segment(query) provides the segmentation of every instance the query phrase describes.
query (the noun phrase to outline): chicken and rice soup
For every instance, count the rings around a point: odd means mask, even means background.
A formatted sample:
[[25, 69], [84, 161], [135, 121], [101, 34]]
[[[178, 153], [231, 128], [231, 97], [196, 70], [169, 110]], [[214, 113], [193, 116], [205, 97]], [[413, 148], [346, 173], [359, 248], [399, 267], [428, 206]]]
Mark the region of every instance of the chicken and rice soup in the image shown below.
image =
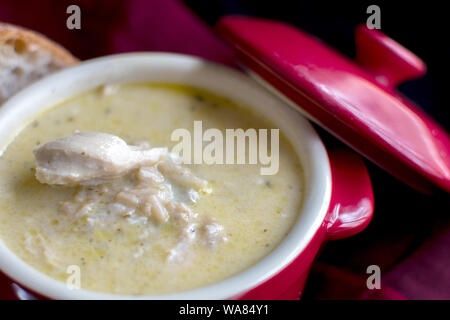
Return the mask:
[[171, 133], [178, 128], [192, 129], [194, 121], [202, 119], [204, 128], [273, 128], [272, 124], [261, 116], [229, 100], [195, 88], [163, 84], [134, 83], [103, 87], [78, 95], [38, 115], [3, 149], [0, 161], [0, 236], [3, 242], [24, 261], [46, 274], [65, 283], [69, 266], [79, 266], [82, 289], [109, 293], [143, 295], [179, 292], [218, 282], [244, 270], [268, 255], [283, 239], [297, 218], [301, 206], [303, 181], [301, 167], [296, 154], [281, 132], [279, 144], [279, 171], [274, 175], [261, 176], [260, 165], [183, 164], [171, 150], [175, 143], [171, 139]]

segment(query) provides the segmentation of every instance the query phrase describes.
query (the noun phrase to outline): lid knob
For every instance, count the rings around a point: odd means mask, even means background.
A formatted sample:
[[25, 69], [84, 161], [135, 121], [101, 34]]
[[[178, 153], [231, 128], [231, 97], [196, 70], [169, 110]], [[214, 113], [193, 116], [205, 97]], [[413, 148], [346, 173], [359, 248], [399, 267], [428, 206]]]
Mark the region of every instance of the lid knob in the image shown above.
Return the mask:
[[424, 62], [414, 54], [404, 47], [381, 32], [373, 29], [369, 29], [366, 25], [360, 25], [355, 29], [356, 53], [356, 59], [359, 65], [363, 67], [368, 72], [373, 75], [377, 82], [388, 87], [395, 87], [401, 82], [421, 77], [426, 73], [426, 66]]

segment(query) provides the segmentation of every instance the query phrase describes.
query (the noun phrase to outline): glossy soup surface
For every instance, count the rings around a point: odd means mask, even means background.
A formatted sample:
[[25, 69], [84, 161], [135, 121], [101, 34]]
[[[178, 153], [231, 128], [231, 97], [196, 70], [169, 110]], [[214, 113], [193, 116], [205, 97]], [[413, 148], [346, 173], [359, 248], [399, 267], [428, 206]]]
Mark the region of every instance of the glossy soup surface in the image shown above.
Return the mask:
[[[297, 218], [301, 204], [303, 178], [300, 164], [294, 151], [280, 130], [280, 161], [278, 174], [268, 176], [260, 176], [260, 165], [188, 165], [193, 173], [209, 182], [212, 192], [204, 195], [190, 207], [199, 216], [211, 217], [224, 228], [227, 240], [210, 247], [197, 242], [188, 247], [183, 258], [175, 263], [166, 259], [179, 240], [176, 227], [170, 222], [157, 226], [150, 221], [138, 223], [124, 219], [84, 229], [85, 219], [73, 219], [60, 210], [60, 204], [73, 198], [79, 187], [52, 186], [39, 183], [34, 176], [35, 165], [33, 151], [36, 146], [59, 137], [71, 134], [74, 130], [107, 132], [118, 136], [129, 142], [146, 141], [156, 147], [173, 147], [176, 143], [170, 139], [173, 129], [186, 128], [192, 131], [194, 120], [203, 120], [203, 130], [210, 128], [274, 128], [267, 120], [224, 98], [193, 88], [169, 85], [137, 83], [93, 90], [74, 97], [37, 116], [5, 148], [0, 160], [0, 237], [8, 247], [27, 263], [53, 278], [66, 282], [69, 276], [66, 269], [72, 265], [80, 267], [81, 288], [102, 292], [126, 294], [157, 294], [179, 292], [218, 282], [249, 268], [270, 253], [284, 238]], [[96, 215], [95, 210], [88, 215]]]

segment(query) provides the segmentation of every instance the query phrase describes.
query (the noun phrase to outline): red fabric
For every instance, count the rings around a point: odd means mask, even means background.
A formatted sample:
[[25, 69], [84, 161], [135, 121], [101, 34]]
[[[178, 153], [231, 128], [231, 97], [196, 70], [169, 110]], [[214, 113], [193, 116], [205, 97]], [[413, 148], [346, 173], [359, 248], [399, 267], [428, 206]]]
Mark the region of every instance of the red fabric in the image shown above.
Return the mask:
[[[109, 54], [136, 51], [162, 51], [182, 53], [196, 55], [214, 61], [228, 64], [232, 64], [232, 52], [221, 40], [214, 36], [213, 32], [182, 3], [174, 0], [80, 0], [76, 1], [62, 0], [24, 0], [20, 1], [10, 0], [2, 0], [0, 7], [0, 21], [8, 22], [23, 26], [42, 33], [64, 46], [77, 57], [83, 60]], [[70, 16], [66, 12], [67, 6], [77, 4], [81, 9], [81, 30], [69, 30], [66, 26], [66, 19]]]
[[[233, 53], [219, 38], [183, 4], [175, 0], [99, 0], [95, 1], [53, 0], [30, 1], [2, 0], [0, 7], [0, 20], [24, 26], [40, 32], [60, 43], [82, 60], [108, 54], [135, 51], [165, 51], [192, 54], [229, 65], [233, 65]], [[377, 239], [376, 232], [370, 234], [369, 247], [356, 256], [348, 256], [348, 260], [338, 266], [322, 262], [315, 263], [312, 270], [311, 279], [305, 290], [305, 297], [309, 299], [394, 299], [415, 298], [419, 299], [450, 298], [450, 274], [447, 270], [450, 260], [450, 228], [442, 228], [411, 254], [404, 255], [412, 240], [407, 235], [399, 236], [394, 235], [389, 241]], [[368, 290], [366, 286], [366, 277], [365, 270], [355, 270], [354, 265], [367, 266], [371, 264], [382, 264], [382, 290]], [[78, 4], [82, 9], [81, 30], [67, 30], [66, 25], [66, 8], [72, 4]], [[14, 298], [9, 283], [0, 276], [0, 299]]]

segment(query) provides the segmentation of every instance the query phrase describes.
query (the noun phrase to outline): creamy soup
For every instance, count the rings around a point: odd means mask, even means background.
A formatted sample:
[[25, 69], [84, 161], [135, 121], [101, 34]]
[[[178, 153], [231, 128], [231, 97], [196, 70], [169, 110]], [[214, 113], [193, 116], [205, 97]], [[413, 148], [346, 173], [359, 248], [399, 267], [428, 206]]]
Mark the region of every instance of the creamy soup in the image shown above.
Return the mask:
[[[292, 147], [280, 131], [279, 154], [279, 171], [273, 175], [261, 175], [261, 164], [200, 164], [190, 165], [181, 163], [169, 150], [177, 143], [171, 140], [172, 131], [179, 128], [193, 129], [194, 120], [202, 120], [204, 129], [217, 128], [223, 131], [228, 128], [274, 128], [272, 124], [260, 115], [227, 99], [194, 88], [170, 85], [137, 83], [103, 87], [76, 96], [48, 110], [31, 121], [4, 149], [0, 161], [0, 236], [3, 242], [24, 261], [53, 278], [66, 282], [72, 271], [71, 266], [79, 267], [81, 288], [102, 292], [139, 295], [180, 292], [218, 282], [247, 269], [269, 254], [284, 238], [297, 218], [301, 207], [303, 178], [300, 163]], [[67, 136], [83, 139], [97, 139], [92, 143], [102, 143], [100, 139], [118, 139], [120, 146], [139, 153], [167, 148], [168, 152], [142, 164], [130, 166], [120, 174], [109, 176], [105, 180], [93, 179], [82, 182], [46, 176], [40, 165], [45, 165], [45, 160], [37, 166], [33, 152], [37, 147], [36, 159], [56, 158], [51, 154], [42, 153], [71, 143]], [[84, 145], [77, 142], [75, 149]], [[56, 139], [52, 144], [45, 144]]]

